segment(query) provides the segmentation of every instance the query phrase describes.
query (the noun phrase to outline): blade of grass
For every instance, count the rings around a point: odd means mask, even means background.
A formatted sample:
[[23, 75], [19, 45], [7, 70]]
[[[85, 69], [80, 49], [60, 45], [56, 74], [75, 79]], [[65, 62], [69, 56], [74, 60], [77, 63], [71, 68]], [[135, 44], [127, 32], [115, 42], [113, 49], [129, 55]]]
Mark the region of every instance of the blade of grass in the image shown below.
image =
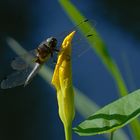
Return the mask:
[[[128, 94], [128, 91], [123, 79], [117, 65], [116, 64], [109, 54], [107, 50], [106, 44], [104, 42], [96, 30], [91, 24], [87, 23], [82, 26], [79, 27], [79, 31], [80, 30], [82, 34], [86, 34], [88, 31], [92, 29], [93, 33], [96, 36], [93, 38], [87, 38], [87, 40], [90, 45], [94, 50], [97, 54], [103, 63], [114, 79], [115, 82], [117, 86], [118, 90], [120, 94], [120, 96], [124, 96]], [[86, 19], [78, 10], [70, 1], [66, 0], [59, 0], [59, 2], [62, 7], [73, 22], [77, 25], [82, 21], [84, 21]], [[136, 139], [139, 140], [140, 138], [140, 134], [137, 132], [140, 132], [140, 124], [138, 120], [139, 119], [135, 119], [130, 125], [131, 125], [131, 128]]]
[[[82, 116], [86, 118], [87, 117], [92, 113], [98, 110], [99, 108], [99, 106], [98, 106], [86, 96], [76, 88], [74, 88], [75, 94], [75, 105], [76, 109]], [[17, 55], [26, 54], [27, 52], [17, 41], [11, 38], [10, 37], [7, 41], [10, 47]], [[49, 67], [45, 66], [43, 66], [39, 72], [39, 74], [44, 80], [45, 81], [52, 86], [51, 84], [51, 80], [52, 78], [53, 72]], [[121, 130], [119, 130], [115, 133], [114, 140], [126, 140], [130, 139], [128, 137], [123, 130], [119, 129]], [[83, 102], [85, 107], [83, 109]], [[105, 136], [108, 137], [109, 140], [109, 136], [107, 135]]]
[[[128, 91], [122, 77], [118, 68], [114, 61], [111, 57], [107, 50], [107, 46], [106, 45], [96, 30], [91, 24], [87, 23], [86, 23], [79, 26], [79, 29], [82, 34], [87, 34], [91, 29], [94, 36], [94, 38], [91, 37], [87, 38], [86, 38], [88, 42], [92, 48], [97, 54], [100, 58], [103, 63], [107, 69], [112, 75], [115, 80], [115, 81], [118, 86], [119, 93], [123, 96], [127, 95]], [[61, 5], [67, 14], [74, 24], [78, 25], [80, 22], [85, 20], [86, 19], [70, 1], [62, 0], [59, 1]]]
[[132, 71], [132, 67], [130, 66], [130, 62], [128, 57], [126, 53], [124, 52], [122, 52], [121, 55], [121, 57], [124, 68], [128, 83], [131, 91], [135, 90], [136, 89], [136, 85], [134, 81], [135, 81], [133, 75]]

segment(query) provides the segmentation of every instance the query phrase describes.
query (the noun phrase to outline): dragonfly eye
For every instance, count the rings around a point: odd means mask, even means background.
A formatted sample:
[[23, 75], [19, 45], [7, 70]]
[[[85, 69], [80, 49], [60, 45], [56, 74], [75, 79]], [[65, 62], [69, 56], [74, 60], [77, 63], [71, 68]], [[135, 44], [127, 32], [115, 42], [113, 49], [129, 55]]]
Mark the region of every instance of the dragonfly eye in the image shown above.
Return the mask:
[[57, 41], [56, 38], [52, 38], [52, 42], [54, 45], [55, 47], [57, 45]]
[[52, 37], [51, 37], [46, 40], [48, 45], [48, 46], [55, 47], [56, 47], [57, 42], [56, 38]]

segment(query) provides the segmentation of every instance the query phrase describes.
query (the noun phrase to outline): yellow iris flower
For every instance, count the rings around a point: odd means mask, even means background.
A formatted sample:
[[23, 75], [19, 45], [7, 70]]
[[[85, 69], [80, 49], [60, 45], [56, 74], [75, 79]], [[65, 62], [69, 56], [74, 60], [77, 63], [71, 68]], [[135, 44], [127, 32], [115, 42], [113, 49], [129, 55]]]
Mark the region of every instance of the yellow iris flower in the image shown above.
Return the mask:
[[74, 118], [75, 113], [74, 100], [74, 94], [72, 82], [72, 74], [71, 57], [71, 42], [73, 37], [75, 33], [75, 30], [65, 37], [65, 38], [62, 44], [60, 53], [59, 54], [56, 66], [54, 72], [52, 80], [52, 83], [55, 87], [57, 91], [57, 96], [59, 111], [59, 115], [63, 123], [65, 131], [65, 134], [66, 140], [71, 140], [72, 138], [72, 122]]

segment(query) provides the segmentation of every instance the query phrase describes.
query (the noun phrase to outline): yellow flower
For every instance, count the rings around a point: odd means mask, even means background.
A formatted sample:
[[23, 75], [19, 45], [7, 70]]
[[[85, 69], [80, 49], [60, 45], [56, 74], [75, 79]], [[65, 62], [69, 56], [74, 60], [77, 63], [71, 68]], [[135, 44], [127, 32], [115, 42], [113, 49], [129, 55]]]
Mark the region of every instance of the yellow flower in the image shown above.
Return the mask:
[[75, 33], [75, 31], [72, 32], [66, 36], [62, 44], [60, 53], [58, 57], [57, 63], [55, 68], [52, 80], [52, 83], [55, 87], [57, 91], [57, 96], [59, 111], [59, 115], [63, 123], [65, 131], [65, 134], [66, 140], [71, 140], [72, 138], [72, 122], [74, 118], [75, 113], [74, 102], [74, 94], [72, 82], [72, 76], [71, 59], [71, 42], [73, 37]]

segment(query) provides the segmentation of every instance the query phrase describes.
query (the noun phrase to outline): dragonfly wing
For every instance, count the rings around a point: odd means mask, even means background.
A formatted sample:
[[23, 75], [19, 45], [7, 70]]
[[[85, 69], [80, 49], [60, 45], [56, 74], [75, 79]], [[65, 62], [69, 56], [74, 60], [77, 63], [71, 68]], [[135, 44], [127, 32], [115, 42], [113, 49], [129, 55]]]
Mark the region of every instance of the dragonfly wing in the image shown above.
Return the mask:
[[31, 72], [33, 68], [29, 67], [26, 67], [28, 68], [18, 71], [17, 71], [6, 77], [1, 83], [1, 88], [4, 89], [12, 88], [18, 86], [23, 85], [25, 82], [28, 76]]
[[[58, 38], [58, 46], [62, 46], [61, 45], [63, 41], [64, 37], [67, 35], [71, 32], [73, 31], [77, 31], [76, 32], [72, 41], [72, 57], [75, 59], [77, 59], [90, 50], [91, 48], [88, 43], [87, 40], [88, 39], [95, 40], [96, 35], [95, 32], [94, 28], [89, 28], [91, 27], [85, 28], [89, 25], [87, 24], [92, 24], [92, 27], [96, 26], [96, 21], [95, 21], [91, 19], [90, 20], [86, 19], [82, 21], [77, 25], [66, 32], [63, 33], [65, 36], [64, 36], [63, 37], [63, 38], [59, 40], [59, 35]], [[84, 27], [86, 31], [85, 32], [87, 33], [81, 33], [79, 29], [82, 28], [84, 29]], [[60, 51], [64, 51], [62, 50], [60, 49]], [[60, 36], [61, 38], [61, 35]]]
[[11, 67], [16, 70], [22, 70], [28, 67], [30, 63], [31, 64], [34, 63], [34, 62], [36, 58], [37, 51], [35, 50], [34, 50], [30, 51], [30, 52], [19, 57], [16, 57], [11, 63]]

